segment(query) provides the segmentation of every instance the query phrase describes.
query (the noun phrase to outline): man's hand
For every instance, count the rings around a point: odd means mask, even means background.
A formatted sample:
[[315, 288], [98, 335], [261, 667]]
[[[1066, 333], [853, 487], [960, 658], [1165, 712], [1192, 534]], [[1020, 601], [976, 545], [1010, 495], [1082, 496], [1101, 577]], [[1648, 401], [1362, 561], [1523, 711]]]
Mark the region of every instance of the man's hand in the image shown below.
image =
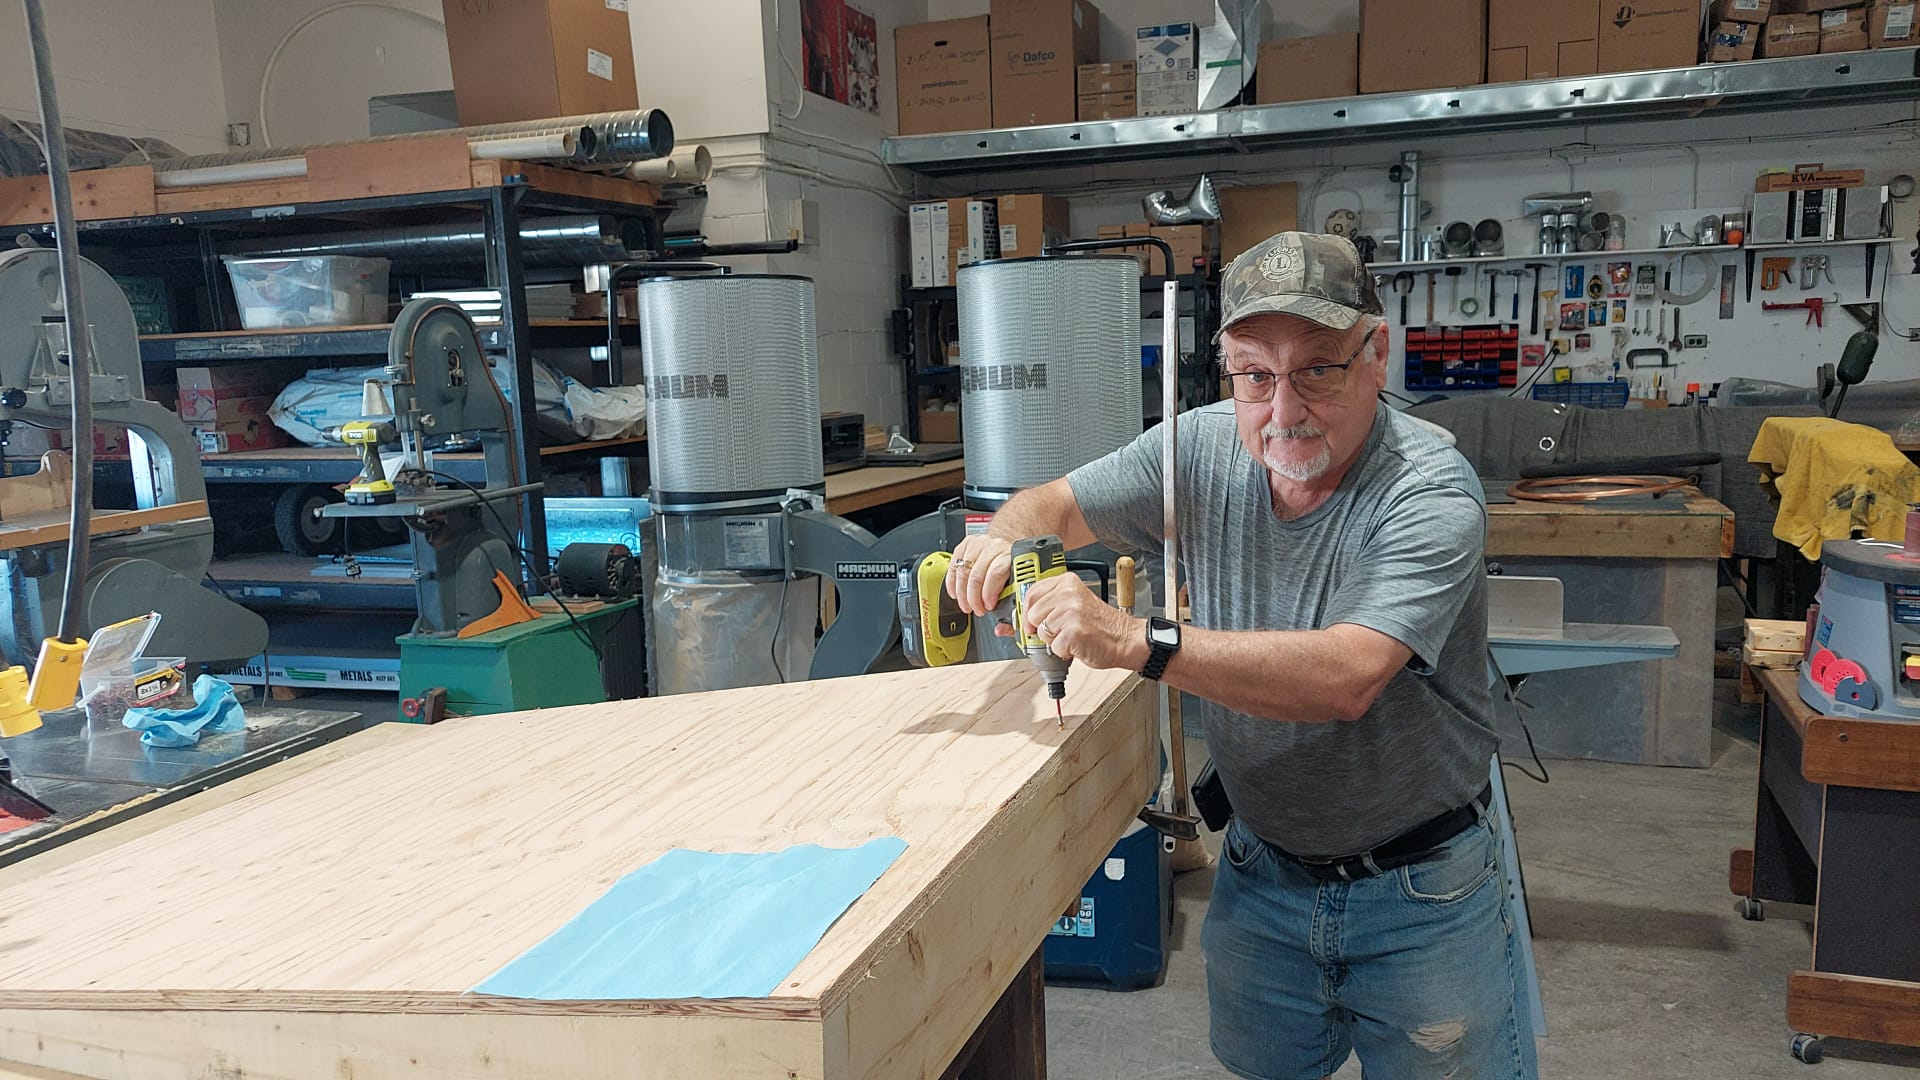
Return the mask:
[[969, 535], [955, 547], [947, 578], [947, 591], [968, 615], [985, 616], [994, 609], [1011, 576], [1011, 541], [985, 535]]
[[1149, 653], [1145, 638], [1145, 622], [1099, 600], [1077, 574], [1067, 573], [1035, 583], [1027, 592], [1025, 615], [1030, 630], [1038, 634], [1056, 656], [1077, 661], [1099, 669], [1121, 669], [1137, 671], [1145, 666]]

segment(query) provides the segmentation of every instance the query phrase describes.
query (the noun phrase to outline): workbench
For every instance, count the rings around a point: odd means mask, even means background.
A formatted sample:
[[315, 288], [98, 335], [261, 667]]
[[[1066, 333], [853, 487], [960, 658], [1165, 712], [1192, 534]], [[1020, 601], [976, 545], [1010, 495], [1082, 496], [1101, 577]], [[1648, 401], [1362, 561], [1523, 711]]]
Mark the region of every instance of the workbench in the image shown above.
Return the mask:
[[[1032, 665], [1019, 661], [467, 718], [398, 733], [386, 724], [0, 872], [0, 1061], [97, 1077], [235, 1075], [334, 1079], [347, 1075], [711, 1078], [976, 1077], [1035, 1080], [1044, 1075], [1043, 1021], [1035, 957], [1046, 933], [1133, 818], [1158, 779], [1153, 687], [1127, 672], [1075, 671], [1061, 728]], [[553, 932], [621, 877], [671, 849], [775, 852], [803, 842], [845, 848], [892, 835], [908, 846], [766, 998], [535, 1001], [470, 993], [476, 984]]]
[[965, 463], [964, 457], [918, 466], [869, 466], [827, 476], [825, 480], [828, 513], [843, 515], [916, 496], [946, 492], [959, 493], [964, 479]]
[[[1620, 500], [1591, 504], [1498, 502], [1488, 505], [1487, 557], [1511, 574], [1560, 578], [1565, 586], [1565, 618], [1581, 623], [1669, 626], [1680, 640], [1674, 659], [1621, 669], [1600, 668], [1539, 673], [1529, 681], [1525, 698], [1534, 706], [1526, 719], [1541, 755], [1705, 768], [1711, 761], [1714, 632], [1719, 559], [1732, 555], [1733, 512], [1691, 488], [1659, 500]], [[1503, 755], [1523, 759], [1529, 750], [1510, 709], [1500, 709]], [[1505, 483], [1488, 481], [1489, 491], [1503, 491]]]
[[[1728, 883], [1748, 919], [1763, 918], [1765, 901], [1814, 905], [1813, 947], [1809, 969], [1794, 972], [1787, 983], [1787, 1018], [1797, 1032], [1920, 1047], [1920, 834], [1920, 722], [1823, 716], [1799, 698], [1796, 669], [1757, 670], [1754, 676], [1763, 693], [1759, 774], [1753, 846], [1731, 852]], [[1805, 1053], [1803, 1039], [1796, 1041], [1796, 1055]]]

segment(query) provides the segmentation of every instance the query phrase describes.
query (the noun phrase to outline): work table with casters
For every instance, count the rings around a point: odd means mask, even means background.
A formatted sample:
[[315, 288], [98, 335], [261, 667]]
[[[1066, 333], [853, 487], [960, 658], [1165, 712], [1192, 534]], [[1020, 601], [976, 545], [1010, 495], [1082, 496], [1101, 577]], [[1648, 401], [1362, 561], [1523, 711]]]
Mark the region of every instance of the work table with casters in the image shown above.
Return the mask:
[[[1031, 664], [1007, 662], [460, 719], [395, 735], [389, 724], [323, 748], [326, 760], [288, 762], [0, 872], [0, 1061], [92, 1077], [231, 1074], [332, 1080], [342, 1075], [628, 1077], [697, 1078], [1044, 1077], [1044, 1040], [1036, 955], [1047, 932], [1149, 796], [1157, 777], [1152, 687], [1130, 674], [1075, 669], [1063, 729]], [[669, 851], [773, 852], [808, 843], [850, 848], [886, 836], [907, 846], [766, 998], [539, 1000], [472, 993], [473, 987], [553, 933], [625, 875]]]
[[1809, 968], [1792, 973], [1787, 986], [1787, 1018], [1805, 1036], [1828, 1036], [1920, 1047], [1920, 933], [1916, 933], [1915, 913], [1920, 911], [1920, 722], [1821, 715], [1799, 698], [1796, 669], [1756, 670], [1763, 696], [1754, 846], [1731, 852], [1728, 882], [1748, 919], [1762, 919], [1766, 901], [1814, 906], [1813, 948]]
[[[1569, 622], [1669, 626], [1680, 641], [1674, 658], [1625, 668], [1542, 672], [1529, 681], [1524, 698], [1532, 704], [1526, 722], [1542, 755], [1705, 768], [1711, 761], [1714, 631], [1719, 559], [1732, 554], [1734, 517], [1725, 506], [1689, 487], [1659, 499], [1637, 498], [1586, 504], [1493, 501], [1487, 508], [1487, 556], [1508, 574], [1559, 578], [1564, 583], [1565, 617]], [[1501, 707], [1499, 717], [1505, 755], [1524, 758], [1529, 749], [1511, 708]], [[1489, 492], [1504, 492], [1507, 482], [1488, 480]]]

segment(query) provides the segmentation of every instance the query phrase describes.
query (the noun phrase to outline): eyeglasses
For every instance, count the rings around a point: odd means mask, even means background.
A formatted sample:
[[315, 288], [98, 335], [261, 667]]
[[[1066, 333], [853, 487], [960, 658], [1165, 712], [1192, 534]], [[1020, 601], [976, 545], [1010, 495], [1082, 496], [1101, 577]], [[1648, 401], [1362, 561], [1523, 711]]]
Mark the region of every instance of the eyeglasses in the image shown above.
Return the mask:
[[[1348, 372], [1371, 339], [1370, 335], [1362, 340], [1344, 362], [1338, 364], [1322, 363], [1311, 364], [1285, 372], [1284, 378], [1291, 382], [1294, 392], [1304, 400], [1325, 400], [1338, 394], [1346, 384]], [[1270, 402], [1283, 375], [1264, 371], [1227, 371], [1224, 362], [1220, 366], [1220, 375], [1230, 382], [1232, 395], [1235, 400], [1248, 403]]]

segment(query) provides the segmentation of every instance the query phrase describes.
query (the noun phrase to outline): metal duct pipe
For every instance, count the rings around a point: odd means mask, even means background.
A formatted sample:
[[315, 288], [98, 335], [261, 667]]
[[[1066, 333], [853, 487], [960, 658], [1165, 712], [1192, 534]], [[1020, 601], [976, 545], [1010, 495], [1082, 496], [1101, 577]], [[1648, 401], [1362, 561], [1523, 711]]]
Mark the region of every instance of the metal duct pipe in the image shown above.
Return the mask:
[[[430, 224], [280, 237], [259, 237], [225, 243], [218, 248], [222, 254], [300, 257], [317, 255], [382, 256], [401, 262], [476, 259], [484, 256], [486, 237], [480, 226]], [[646, 249], [645, 224], [606, 216], [581, 216], [533, 217], [522, 222], [520, 234], [524, 258], [532, 265], [583, 265], [630, 258], [630, 251]]]
[[[304, 156], [274, 158], [155, 172], [155, 187], [172, 188], [304, 177], [308, 175], [308, 162]], [[469, 140], [469, 152], [474, 159], [518, 159], [539, 160], [568, 159], [574, 154], [577, 144], [576, 134], [567, 130], [529, 135]]]
[[673, 153], [674, 133], [670, 117], [656, 108], [394, 134], [361, 139], [288, 147], [272, 147], [154, 161], [153, 166], [158, 172], [300, 156], [314, 148], [371, 142], [389, 142], [461, 134], [472, 140], [569, 132], [577, 138], [571, 161], [578, 163], [615, 163], [648, 160]]

